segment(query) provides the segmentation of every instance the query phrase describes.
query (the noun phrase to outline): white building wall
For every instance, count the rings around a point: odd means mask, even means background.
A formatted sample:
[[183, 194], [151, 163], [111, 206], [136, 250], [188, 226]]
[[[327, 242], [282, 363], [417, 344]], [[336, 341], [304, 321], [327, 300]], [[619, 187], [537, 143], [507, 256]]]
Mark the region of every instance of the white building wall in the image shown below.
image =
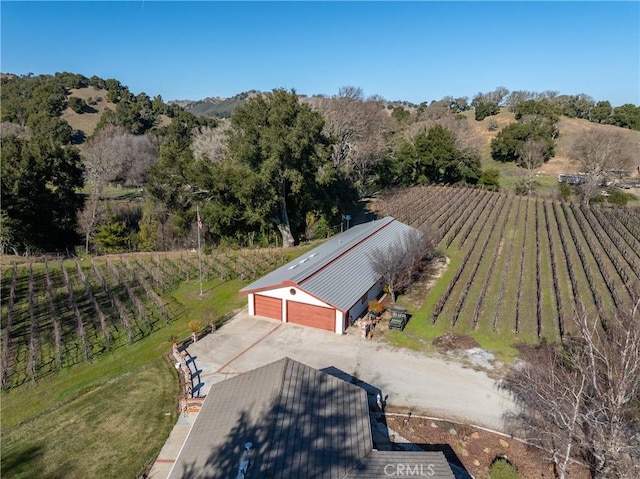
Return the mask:
[[254, 293], [248, 293], [248, 314], [251, 315], [255, 315], [254, 298]]
[[354, 321], [358, 318], [363, 316], [366, 312], [368, 308], [368, 302], [378, 298], [382, 292], [383, 285], [382, 282], [378, 282], [367, 292], [365, 301], [363, 303], [361, 298], [358, 302], [352, 306], [348, 312], [350, 318]]
[[[299, 302], [307, 304], [332, 308], [332, 306], [305, 292], [296, 287], [288, 286], [285, 287], [262, 291], [256, 294], [259, 294], [265, 296], [277, 298]], [[295, 290], [294, 294], [290, 293]]]

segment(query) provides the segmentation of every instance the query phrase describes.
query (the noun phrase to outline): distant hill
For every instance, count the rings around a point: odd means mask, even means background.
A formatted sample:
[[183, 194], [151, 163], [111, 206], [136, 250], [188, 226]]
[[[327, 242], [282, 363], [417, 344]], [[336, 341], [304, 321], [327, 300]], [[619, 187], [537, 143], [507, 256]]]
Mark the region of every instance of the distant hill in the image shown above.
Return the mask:
[[230, 118], [234, 110], [241, 105], [248, 99], [259, 94], [257, 90], [250, 90], [252, 91], [240, 93], [231, 98], [211, 97], [196, 101], [186, 100], [169, 101], [170, 104], [176, 104], [193, 114], [199, 116], [209, 116], [219, 118]]
[[[115, 80], [103, 80], [92, 77], [77, 83], [76, 87], [66, 87], [66, 101], [73, 97], [82, 99], [86, 104], [80, 113], [67, 106], [59, 114], [73, 129], [82, 133], [78, 146], [82, 149], [84, 141], [91, 136], [104, 113], [116, 110], [117, 105], [109, 100], [108, 84], [117, 84], [118, 88], [125, 88]], [[562, 116], [558, 125], [559, 135], [556, 141], [556, 155], [540, 168], [539, 173], [552, 176], [562, 173], [577, 173], [577, 165], [571, 164], [568, 154], [574, 140], [586, 129], [602, 129], [617, 130], [640, 146], [640, 131], [573, 118]], [[515, 165], [496, 164], [490, 157], [490, 143], [504, 126], [515, 121], [514, 114], [506, 108], [502, 108], [499, 114], [488, 117], [481, 121], [476, 121], [472, 110], [461, 113], [467, 118], [469, 133], [480, 150], [483, 167], [498, 166], [502, 171], [506, 168], [515, 169]], [[174, 100], [166, 103], [179, 107], [197, 116], [220, 118], [230, 118], [234, 111], [249, 99], [260, 94], [258, 90], [249, 90], [229, 98], [211, 97], [199, 100]], [[416, 105], [411, 105], [405, 102], [395, 101], [386, 103], [386, 109], [390, 115], [394, 107], [401, 106], [412, 112], [416, 111]], [[300, 99], [314, 107], [318, 107], [320, 101], [328, 99], [320, 95], [309, 96], [300, 94]], [[157, 120], [156, 127], [164, 126], [172, 122], [166, 114], [159, 114]], [[0, 79], [4, 81], [13, 79], [17, 76], [9, 73], [0, 73]], [[73, 74], [60, 74], [73, 77]]]

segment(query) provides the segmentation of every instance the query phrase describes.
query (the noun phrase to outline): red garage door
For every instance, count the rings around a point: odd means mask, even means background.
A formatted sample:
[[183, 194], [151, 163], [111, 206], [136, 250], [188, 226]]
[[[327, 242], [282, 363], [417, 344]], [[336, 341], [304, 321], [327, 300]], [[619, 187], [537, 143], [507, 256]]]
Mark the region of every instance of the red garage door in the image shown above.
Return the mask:
[[288, 322], [299, 324], [325, 330], [335, 331], [335, 309], [305, 304], [291, 301], [287, 301], [287, 318]]
[[279, 298], [274, 298], [260, 295], [256, 294], [254, 297], [254, 310], [256, 315], [262, 316], [278, 320], [282, 320], [282, 300]]

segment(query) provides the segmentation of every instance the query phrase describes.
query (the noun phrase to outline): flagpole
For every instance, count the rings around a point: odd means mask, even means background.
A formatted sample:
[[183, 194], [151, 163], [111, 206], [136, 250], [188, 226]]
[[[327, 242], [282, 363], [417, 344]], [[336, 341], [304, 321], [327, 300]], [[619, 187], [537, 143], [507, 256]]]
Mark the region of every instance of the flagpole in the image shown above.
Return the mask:
[[200, 242], [200, 231], [202, 228], [202, 224], [199, 213], [199, 206], [196, 207], [197, 217], [197, 241], [198, 249], [199, 271], [199, 278], [200, 294], [202, 297], [203, 293], [202, 270], [201, 245]]

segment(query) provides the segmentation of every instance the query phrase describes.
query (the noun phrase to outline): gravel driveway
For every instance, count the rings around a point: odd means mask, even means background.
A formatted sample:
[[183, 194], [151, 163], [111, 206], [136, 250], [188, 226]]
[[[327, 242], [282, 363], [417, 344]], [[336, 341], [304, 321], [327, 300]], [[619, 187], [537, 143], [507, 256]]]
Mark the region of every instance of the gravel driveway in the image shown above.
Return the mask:
[[315, 368], [359, 382], [365, 387], [380, 390], [388, 406], [405, 411], [467, 422], [497, 430], [504, 431], [502, 414], [516, 407], [510, 398], [496, 387], [495, 381], [486, 374], [469, 368], [461, 363], [404, 349], [394, 348], [381, 341], [363, 339], [357, 331], [340, 336], [330, 332], [248, 316], [246, 312], [241, 312], [221, 328], [188, 347], [189, 354], [195, 358], [195, 364], [200, 372], [200, 392], [205, 395], [215, 383], [274, 361], [286, 356]]

